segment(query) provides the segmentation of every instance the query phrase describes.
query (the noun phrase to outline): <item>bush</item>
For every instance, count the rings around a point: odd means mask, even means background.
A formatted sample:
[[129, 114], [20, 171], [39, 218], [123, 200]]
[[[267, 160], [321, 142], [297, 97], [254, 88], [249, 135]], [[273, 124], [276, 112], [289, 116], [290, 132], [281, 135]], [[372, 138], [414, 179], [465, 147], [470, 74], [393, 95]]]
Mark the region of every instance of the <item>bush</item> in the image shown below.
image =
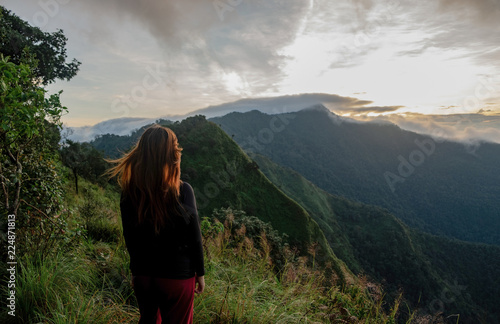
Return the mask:
[[265, 222], [254, 216], [248, 216], [244, 211], [238, 210], [233, 210], [230, 208], [222, 208], [213, 211], [212, 218], [217, 220], [229, 228], [231, 234], [233, 239], [231, 243], [232, 247], [239, 245], [246, 239], [251, 240], [251, 244], [255, 243], [257, 249], [270, 257], [270, 262], [278, 273], [283, 268], [286, 262], [285, 257], [286, 254], [285, 249], [289, 247], [286, 241], [288, 237], [286, 234], [281, 234], [276, 230], [274, 230], [271, 224]]

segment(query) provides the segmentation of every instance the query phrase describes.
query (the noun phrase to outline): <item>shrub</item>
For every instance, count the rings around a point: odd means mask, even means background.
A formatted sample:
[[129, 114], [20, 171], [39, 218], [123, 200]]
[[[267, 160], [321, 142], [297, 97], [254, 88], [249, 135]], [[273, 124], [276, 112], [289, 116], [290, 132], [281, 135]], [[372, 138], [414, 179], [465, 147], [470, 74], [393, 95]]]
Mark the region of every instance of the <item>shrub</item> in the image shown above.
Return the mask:
[[[265, 222], [254, 216], [248, 216], [244, 211], [238, 210], [233, 210], [230, 208], [222, 208], [213, 211], [212, 218], [217, 220], [225, 225], [230, 231], [232, 238], [231, 247], [242, 246], [242, 243], [249, 244], [256, 244], [257, 249], [270, 257], [270, 262], [274, 267], [275, 271], [280, 271], [284, 266], [286, 262], [285, 257], [287, 254], [285, 250], [288, 246], [286, 242], [288, 236], [285, 234], [281, 234], [276, 230], [274, 230], [271, 224]], [[252, 242], [243, 242], [248, 239]]]

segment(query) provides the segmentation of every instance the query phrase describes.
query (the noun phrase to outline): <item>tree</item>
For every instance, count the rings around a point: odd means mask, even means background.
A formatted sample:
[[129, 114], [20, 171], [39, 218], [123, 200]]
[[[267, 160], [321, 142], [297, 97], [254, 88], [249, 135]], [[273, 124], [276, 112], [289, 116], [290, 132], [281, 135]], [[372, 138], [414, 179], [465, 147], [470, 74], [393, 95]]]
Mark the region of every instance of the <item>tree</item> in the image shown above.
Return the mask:
[[[14, 214], [18, 238], [16, 242], [18, 251], [36, 251], [43, 256], [50, 252], [55, 243], [54, 237], [63, 236], [66, 230], [66, 223], [61, 216], [62, 184], [57, 170], [60, 166], [59, 153], [60, 129], [62, 125], [60, 119], [65, 110], [60, 101], [60, 92], [49, 96], [43, 86], [59, 78], [69, 80], [77, 73], [79, 62], [66, 63], [66, 39], [61, 31], [51, 34], [42, 32], [37, 28], [31, 26], [0, 6], [0, 188], [0, 217]], [[0, 242], [5, 236], [0, 228]]]
[[1, 56], [0, 62], [0, 179], [3, 197], [1, 204], [8, 214], [17, 215], [22, 196], [38, 198], [47, 193], [42, 190], [50, 190], [47, 186], [47, 180], [55, 176], [54, 145], [54, 131], [61, 127], [60, 117], [66, 108], [62, 106], [59, 99], [60, 93], [45, 97], [46, 90], [33, 81], [36, 77], [30, 65], [24, 63], [16, 64]]
[[105, 161], [101, 152], [96, 149], [89, 143], [80, 143], [69, 140], [66, 141], [60, 152], [63, 163], [72, 170], [74, 177], [76, 194], [78, 194], [78, 176], [81, 176], [90, 181], [95, 182], [103, 186], [107, 181], [105, 177], [101, 177], [109, 167], [109, 164]]
[[68, 167], [72, 170], [74, 177], [76, 194], [78, 194], [78, 174], [81, 173], [82, 166], [84, 161], [84, 157], [82, 153], [81, 146], [78, 142], [75, 142], [70, 140], [66, 140], [66, 144], [61, 150], [61, 154], [62, 162]]
[[69, 80], [77, 74], [81, 62], [74, 59], [70, 62], [66, 62], [67, 55], [65, 47], [67, 40], [61, 29], [53, 33], [44, 32], [37, 27], [30, 26], [29, 24], [0, 5], [0, 51], [5, 57], [10, 56], [10, 61], [16, 64], [20, 64], [25, 57], [30, 55], [38, 61], [37, 65], [33, 67], [33, 74], [45, 85], [53, 82], [57, 79]]

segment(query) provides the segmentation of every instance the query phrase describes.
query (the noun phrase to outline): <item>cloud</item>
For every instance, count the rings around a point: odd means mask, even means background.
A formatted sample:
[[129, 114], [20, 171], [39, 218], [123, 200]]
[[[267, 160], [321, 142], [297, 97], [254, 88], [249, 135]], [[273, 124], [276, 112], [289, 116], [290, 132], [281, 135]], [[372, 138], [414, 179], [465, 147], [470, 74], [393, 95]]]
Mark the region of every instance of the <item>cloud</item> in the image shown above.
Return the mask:
[[375, 117], [361, 116], [353, 117], [358, 120], [367, 121], [381, 122], [385, 123], [389, 122], [397, 125], [403, 129], [423, 134], [430, 135], [438, 139], [443, 139], [467, 143], [488, 142], [500, 143], [500, 115], [468, 114], [432, 115], [428, 115], [409, 113], [404, 115], [398, 114], [393, 114]]
[[462, 13], [465, 16], [473, 20], [479, 24], [490, 25], [498, 25], [498, 21], [500, 20], [500, 3], [496, 0], [439, 0], [440, 8], [444, 11], [453, 11]]
[[128, 134], [133, 130], [162, 118], [174, 121], [184, 119], [189, 116], [200, 114], [209, 118], [221, 116], [235, 111], [240, 112], [246, 112], [254, 110], [258, 110], [265, 113], [274, 114], [294, 112], [320, 104], [335, 112], [377, 112], [394, 111], [400, 107], [370, 107], [371, 101], [358, 99], [351, 97], [345, 97], [333, 94], [317, 93], [307, 93], [305, 94], [291, 95], [275, 97], [255, 98], [242, 99], [232, 102], [211, 106], [184, 114], [174, 115], [166, 115], [155, 118], [117, 118], [104, 121], [91, 126], [75, 127], [71, 127], [73, 133], [68, 136], [69, 139], [80, 141], [88, 141], [93, 139], [97, 135], [109, 133], [113, 134], [124, 135]]
[[[497, 39], [500, 32], [499, 0], [426, 0], [415, 2], [399, 0], [364, 0], [342, 1], [318, 0], [194, 0], [176, 1], [164, 0], [50, 1], [24, 0], [9, 4], [30, 19], [48, 3], [59, 3], [58, 14], [49, 17], [48, 29], [64, 28], [69, 39], [68, 54], [83, 62], [80, 74], [65, 87], [64, 98], [75, 120], [84, 116], [95, 121], [122, 116], [155, 116], [169, 113], [183, 115], [189, 111], [226, 102], [236, 103], [239, 99], [306, 92], [333, 92], [351, 96], [363, 92], [377, 103], [346, 97], [321, 98], [316, 93], [314, 100], [307, 101], [305, 96], [299, 98], [305, 102], [322, 102], [333, 111], [344, 114], [376, 114], [401, 111], [400, 103], [409, 109], [443, 105], [451, 106], [464, 99], [462, 95], [474, 95], [473, 85], [464, 84], [480, 74], [487, 77], [500, 74], [500, 50]], [[153, 68], [161, 63], [163, 85], [141, 93], [149, 66]], [[135, 100], [129, 114], [120, 115], [113, 110], [113, 99], [130, 97], [144, 94], [140, 101]], [[481, 105], [470, 111], [500, 109]], [[488, 101], [500, 100], [493, 92]], [[457, 108], [448, 108], [447, 113], [461, 111]], [[282, 99], [281, 107], [293, 104]], [[500, 79], [494, 85], [500, 93]], [[243, 100], [240, 105], [253, 105]]]
[[498, 35], [500, 31], [500, 2], [496, 0], [447, 0], [431, 1], [427, 0], [424, 6], [412, 6], [404, 3], [405, 8], [412, 14], [407, 16], [409, 25], [419, 29], [428, 35], [416, 43], [414, 49], [400, 54], [419, 55], [431, 48], [446, 50], [462, 51], [462, 55], [471, 58], [479, 63], [486, 63], [499, 67], [500, 50], [498, 46]]
[[226, 73], [236, 72], [246, 83], [249, 94], [261, 92], [271, 87], [283, 78], [280, 67], [287, 58], [277, 53], [280, 49], [290, 43], [294, 38], [300, 21], [308, 8], [307, 3], [301, 0], [285, 1], [213, 1], [200, 0], [178, 1], [148, 0], [139, 1], [133, 0], [113, 0], [103, 1], [92, 0], [83, 2], [78, 5], [102, 20], [114, 16], [126, 25], [129, 20], [138, 24], [149, 31], [161, 46], [165, 62], [171, 78], [178, 81], [180, 87], [190, 85], [201, 89], [206, 88], [207, 92], [225, 90], [214, 86], [214, 81], [220, 81]]
[[[58, 13], [49, 20], [51, 28], [64, 27], [69, 39], [79, 46], [77, 58], [83, 62], [79, 75], [72, 81], [71, 86], [87, 89], [94, 85], [93, 76], [98, 75], [103, 79], [102, 95], [104, 99], [98, 103], [100, 113], [90, 113], [96, 115], [106, 113], [101, 119], [113, 116], [113, 100], [128, 97], [143, 84], [148, 67], [162, 66], [162, 79], [168, 87], [158, 87], [148, 91], [141, 103], [141, 107], [122, 115], [114, 113], [114, 117], [125, 116], [140, 116], [144, 112], [149, 116], [160, 114], [159, 109], [180, 113], [218, 103], [234, 101], [240, 98], [279, 92], [278, 85], [287, 77], [281, 66], [290, 58], [279, 51], [294, 40], [301, 24], [310, 9], [310, 3], [302, 0], [195, 0], [175, 1], [153, 0], [64, 1], [57, 9]], [[16, 4], [30, 19], [40, 9], [39, 0], [27, 0], [22, 4]], [[77, 103], [83, 114], [89, 114], [89, 109], [81, 99]], [[86, 97], [87, 106], [97, 107], [92, 97]], [[84, 91], [71, 93], [71, 98], [81, 97]]]
[[389, 112], [394, 112], [402, 108], [404, 108], [404, 106], [366, 106], [364, 107], [347, 107], [334, 109], [335, 112], [343, 114], [355, 115], [360, 114], [366, 114], [370, 113], [379, 114]]
[[202, 114], [210, 118], [223, 115], [233, 111], [244, 112], [255, 110], [273, 114], [298, 111], [305, 108], [319, 104], [323, 104], [331, 110], [335, 111], [339, 111], [351, 109], [361, 108], [372, 103], [372, 101], [358, 99], [351, 97], [346, 97], [333, 94], [317, 93], [309, 93], [305, 94], [289, 95], [284, 96], [246, 99], [242, 99], [237, 101], [209, 107], [192, 112], [192, 114]]
[[[426, 0], [422, 1], [386, 0], [354, 0], [349, 2], [350, 6], [342, 5], [332, 1], [328, 4], [322, 4], [322, 10], [326, 11], [325, 15], [334, 17], [322, 22], [335, 20], [345, 36], [336, 38], [340, 45], [336, 50], [340, 55], [331, 62], [330, 68], [344, 68], [358, 65], [368, 56], [390, 43], [397, 46], [395, 56], [419, 56], [430, 49], [437, 49], [441, 51], [449, 51], [457, 57], [461, 56], [469, 58], [479, 64], [486, 64], [500, 69], [500, 49], [498, 45], [498, 36], [500, 32], [500, 0]], [[324, 32], [328, 33], [328, 28], [320, 27]], [[340, 12], [344, 17], [338, 17]]]
[[155, 122], [159, 118], [163, 118], [175, 121], [184, 119], [189, 116], [200, 114], [210, 118], [224, 115], [234, 111], [239, 112], [247, 112], [253, 110], [258, 110], [265, 113], [272, 114], [295, 112], [312, 106], [323, 105], [333, 112], [352, 115], [350, 119], [341, 117], [345, 121], [391, 123], [395, 124], [403, 129], [433, 136], [437, 138], [463, 142], [465, 143], [488, 142], [500, 143], [500, 114], [484, 114], [480, 113], [472, 114], [426, 115], [415, 113], [396, 113], [369, 117], [369, 113], [379, 114], [389, 112], [394, 112], [404, 107], [401, 106], [370, 106], [371, 101], [331, 94], [317, 93], [286, 96], [246, 99], [205, 108], [183, 115], [172, 115], [153, 118], [120, 118], [104, 121], [93, 126], [77, 127], [72, 128], [73, 132], [68, 138], [79, 141], [88, 141], [93, 139], [96, 135], [109, 133], [121, 135], [130, 134], [131, 131], [147, 124]]
[[117, 118], [104, 121], [91, 126], [71, 127], [64, 126], [62, 133], [67, 138], [74, 141], [83, 142], [87, 142], [93, 140], [98, 135], [106, 134], [125, 135], [129, 135], [134, 130], [138, 129], [142, 126], [153, 123], [158, 119], [142, 118]]
[[[305, 108], [317, 105], [323, 105], [331, 111], [338, 114], [361, 115], [365, 115], [371, 113], [379, 114], [389, 112], [395, 112], [405, 106], [370, 106], [373, 102], [369, 100], [361, 100], [357, 98], [323, 93], [303, 93], [305, 94], [290, 95], [274, 97], [255, 98], [241, 99], [236, 101], [208, 107], [191, 112], [189, 115], [198, 114], [204, 115], [208, 118], [220, 116], [227, 114], [234, 111], [241, 112], [247, 112], [253, 110], [258, 110], [265, 113], [275, 114], [299, 111]], [[180, 118], [182, 116], [175, 116]]]

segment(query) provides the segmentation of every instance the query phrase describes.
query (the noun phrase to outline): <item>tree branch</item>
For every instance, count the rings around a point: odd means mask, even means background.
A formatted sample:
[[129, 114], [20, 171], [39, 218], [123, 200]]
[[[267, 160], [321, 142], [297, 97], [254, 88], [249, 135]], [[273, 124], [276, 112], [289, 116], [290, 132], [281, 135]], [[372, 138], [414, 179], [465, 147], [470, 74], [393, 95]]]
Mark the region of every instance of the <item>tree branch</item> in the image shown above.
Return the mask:
[[13, 214], [17, 216], [17, 212], [20, 202], [20, 197], [21, 185], [22, 179], [21, 181], [22, 173], [22, 165], [19, 161], [19, 157], [14, 157], [14, 156], [10, 150], [11, 149], [6, 149], [7, 153], [9, 157], [16, 165], [16, 176], [20, 175], [17, 180], [15, 184], [15, 189], [14, 200], [12, 205], [10, 209], [8, 209], [9, 214]]
[[5, 202], [6, 210], [9, 210], [9, 196], [8, 191], [6, 187], [6, 180], [7, 180], [3, 174], [2, 169], [3, 171], [3, 167], [1, 163], [0, 164], [0, 173], [2, 188], [3, 191], [5, 196]]
[[21, 202], [36, 210], [41, 214], [47, 218], [53, 224], [57, 226], [59, 226], [60, 229], [62, 229], [62, 225], [55, 222], [45, 213], [35, 206], [30, 204], [26, 201], [23, 199], [22, 198]]

